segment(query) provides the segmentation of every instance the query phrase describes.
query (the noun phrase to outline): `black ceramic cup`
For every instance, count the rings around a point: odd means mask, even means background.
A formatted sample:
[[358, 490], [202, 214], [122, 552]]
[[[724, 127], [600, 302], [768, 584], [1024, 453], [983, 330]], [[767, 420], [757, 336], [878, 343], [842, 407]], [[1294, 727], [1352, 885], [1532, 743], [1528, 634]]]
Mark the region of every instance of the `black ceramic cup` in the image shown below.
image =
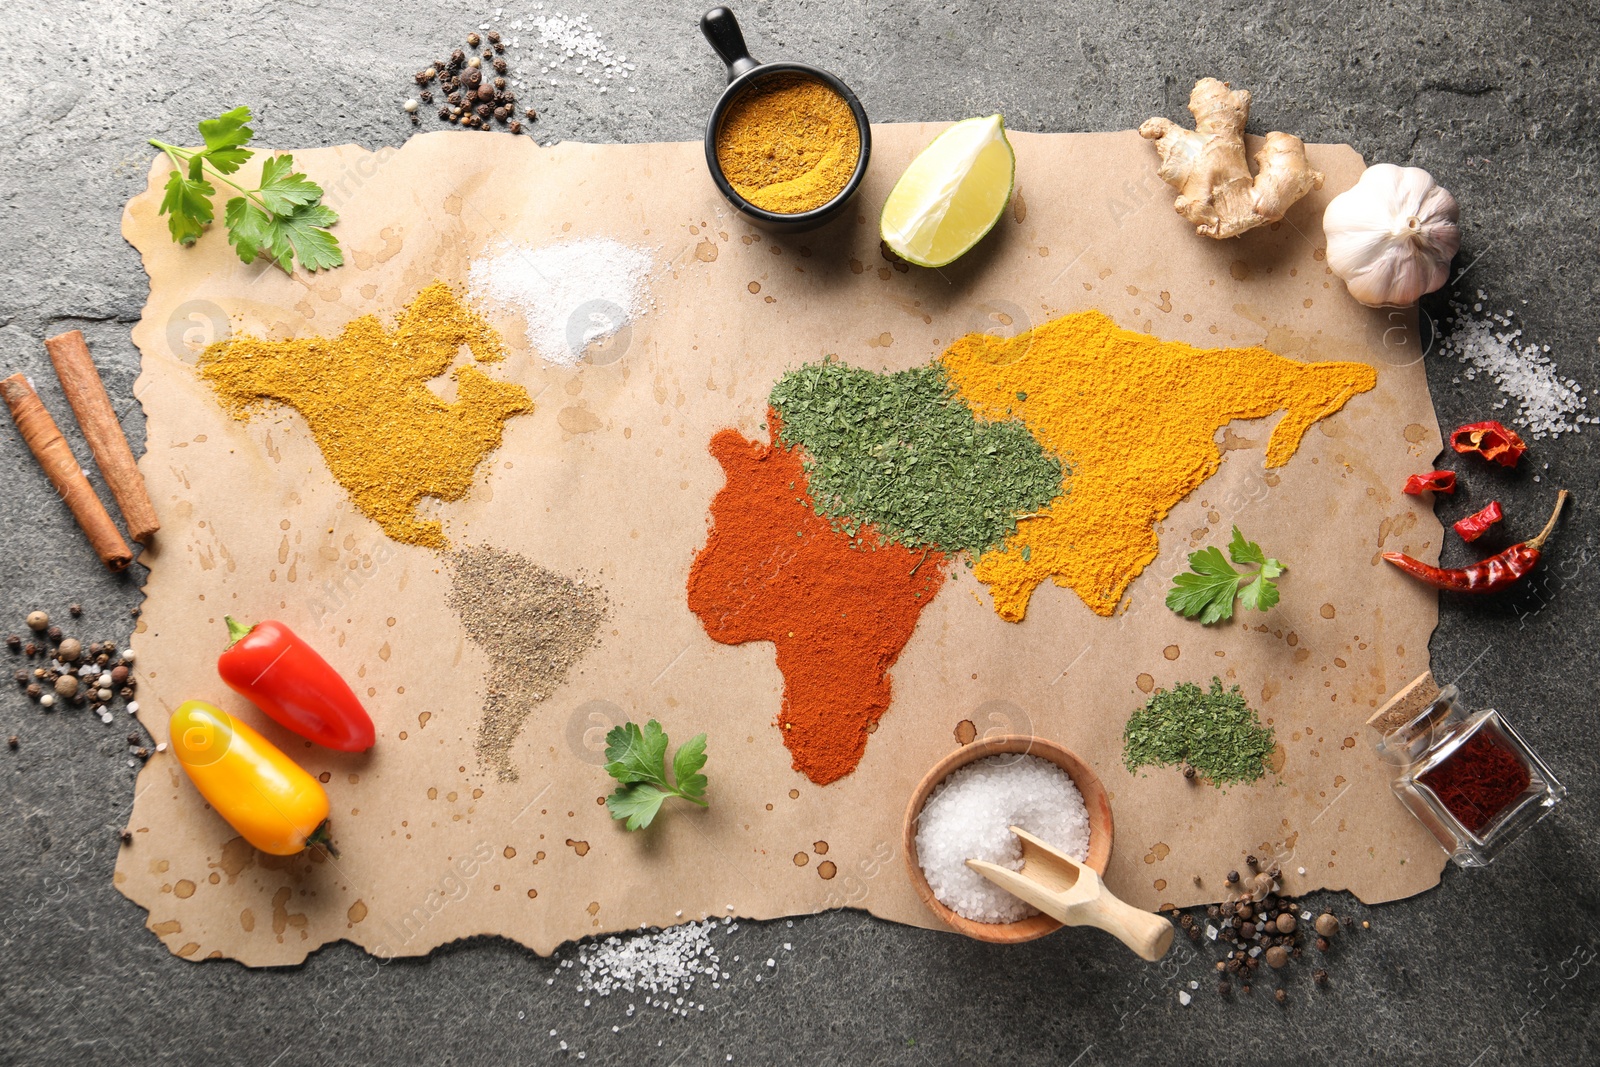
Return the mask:
[[[837, 77], [813, 66], [791, 62], [757, 63], [750, 55], [735, 16], [727, 7], [717, 7], [705, 13], [700, 22], [702, 32], [727, 67], [728, 84], [711, 113], [705, 136], [705, 151], [710, 174], [721, 193], [744, 218], [769, 231], [798, 232], [818, 227], [840, 214], [859, 188], [866, 172], [870, 155], [870, 129], [866, 113], [853, 92]], [[832, 200], [810, 211], [791, 214], [775, 213], [755, 206], [738, 194], [724, 175], [717, 159], [716, 142], [721, 122], [731, 104], [755, 84], [771, 76], [784, 73], [799, 74], [822, 83], [839, 95], [851, 109], [859, 134], [859, 154], [857, 164], [845, 187]]]

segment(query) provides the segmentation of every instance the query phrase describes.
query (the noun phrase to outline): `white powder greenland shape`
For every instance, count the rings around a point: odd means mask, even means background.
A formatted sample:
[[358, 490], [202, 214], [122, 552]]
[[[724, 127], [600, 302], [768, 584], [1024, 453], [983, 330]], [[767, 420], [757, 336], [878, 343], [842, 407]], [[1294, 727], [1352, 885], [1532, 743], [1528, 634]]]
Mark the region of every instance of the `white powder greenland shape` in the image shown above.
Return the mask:
[[1015, 825], [1081, 862], [1088, 854], [1089, 823], [1085, 802], [1070, 776], [1056, 764], [1037, 756], [999, 755], [983, 758], [956, 770], [932, 791], [919, 817], [915, 849], [924, 874], [936, 897], [957, 914], [977, 922], [1009, 923], [1037, 914], [1036, 909], [992, 883], [964, 864], [967, 859], [985, 860], [1015, 871], [1022, 867], [1021, 843], [1008, 828]]
[[1440, 349], [1442, 356], [1452, 356], [1467, 367], [1460, 376], [1472, 381], [1481, 373], [1490, 378], [1505, 397], [1493, 405], [1498, 410], [1514, 399], [1518, 406], [1514, 420], [1533, 441], [1558, 436], [1564, 432], [1581, 432], [1581, 424], [1600, 422], [1600, 417], [1587, 414], [1587, 397], [1578, 381], [1560, 374], [1550, 354], [1550, 346], [1524, 341], [1521, 328], [1514, 325], [1514, 312], [1485, 310], [1486, 293], [1479, 291], [1470, 305], [1457, 294], [1452, 301], [1452, 326]]
[[591, 343], [612, 336], [646, 312], [651, 305], [648, 287], [653, 261], [649, 251], [606, 238], [588, 238], [534, 247], [505, 242], [474, 261], [468, 271], [468, 285], [474, 299], [524, 319], [530, 340], [544, 359], [563, 366], [577, 365]]

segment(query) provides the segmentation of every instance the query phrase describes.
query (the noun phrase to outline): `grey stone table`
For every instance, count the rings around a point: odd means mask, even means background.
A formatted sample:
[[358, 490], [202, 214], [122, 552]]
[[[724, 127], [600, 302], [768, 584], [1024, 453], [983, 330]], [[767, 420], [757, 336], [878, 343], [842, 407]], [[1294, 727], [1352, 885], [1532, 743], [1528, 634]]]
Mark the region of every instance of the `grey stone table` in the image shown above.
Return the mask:
[[[0, 735], [18, 735], [19, 750], [0, 749], [5, 788], [0, 823], [0, 1060], [9, 1063], [487, 1063], [576, 1061], [642, 1064], [895, 1063], [1369, 1062], [1403, 1056], [1438, 1064], [1592, 1063], [1598, 1038], [1596, 750], [1596, 448], [1592, 432], [1540, 444], [1540, 467], [1503, 477], [1498, 495], [1518, 517], [1545, 512], [1555, 483], [1580, 491], [1541, 584], [1517, 596], [1444, 604], [1432, 651], [1436, 673], [1512, 716], [1571, 789], [1571, 801], [1490, 871], [1447, 871], [1441, 887], [1406, 902], [1370, 909], [1330, 893], [1325, 902], [1372, 925], [1339, 940], [1326, 990], [1314, 989], [1307, 964], [1291, 969], [1286, 1006], [1261, 993], [1218, 997], [1205, 960], [1181, 948], [1165, 967], [1144, 967], [1109, 940], [1075, 931], [1007, 950], [841, 912], [720, 932], [715, 941], [736, 988], [694, 990], [707, 1009], [685, 1017], [580, 995], [558, 964], [492, 938], [381, 966], [346, 944], [325, 949], [299, 968], [259, 971], [179, 960], [143, 928], [145, 914], [112, 889], [111, 869], [134, 791], [123, 722], [108, 728], [86, 714], [45, 715], [8, 682], [0, 693]], [[1194, 78], [1213, 74], [1255, 91], [1253, 126], [1353, 145], [1369, 159], [1426, 166], [1456, 193], [1465, 211], [1460, 286], [1484, 290], [1588, 388], [1600, 385], [1596, 299], [1600, 24], [1585, 0], [1291, 3], [1028, 2], [748, 4], [740, 13], [757, 56], [806, 59], [839, 72], [877, 121], [948, 120], [1000, 110], [1017, 130], [1125, 129], [1156, 113], [1178, 118]], [[495, 5], [284, 0], [45, 0], [0, 11], [0, 368], [29, 372], [58, 416], [66, 411], [40, 342], [55, 331], [85, 331], [138, 449], [143, 417], [131, 393], [138, 357], [128, 338], [147, 292], [139, 260], [118, 234], [122, 204], [143, 186], [153, 137], [186, 143], [198, 119], [239, 102], [254, 105], [267, 144], [400, 144], [412, 130], [401, 109], [413, 71], [493, 15]], [[699, 6], [673, 3], [586, 5], [594, 27], [635, 66], [627, 91], [568, 85], [531, 92], [539, 140], [638, 141], [698, 139], [722, 72], [695, 29]], [[0, 430], [5, 548], [0, 557], [0, 630], [19, 629], [26, 610], [84, 604], [83, 632], [127, 639], [142, 574], [106, 575], [7, 421]], [[1429, 376], [1442, 425], [1482, 418], [1500, 395], [1489, 381], [1461, 379], [1454, 361], [1430, 360]], [[68, 417], [66, 431], [81, 458], [89, 455]]]

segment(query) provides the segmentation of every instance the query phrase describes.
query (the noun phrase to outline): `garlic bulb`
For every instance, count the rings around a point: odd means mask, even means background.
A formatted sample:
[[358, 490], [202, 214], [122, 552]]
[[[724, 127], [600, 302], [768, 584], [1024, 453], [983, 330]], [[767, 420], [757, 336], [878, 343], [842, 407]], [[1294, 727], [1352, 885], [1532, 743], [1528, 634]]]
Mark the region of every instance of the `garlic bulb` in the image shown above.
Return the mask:
[[1335, 197], [1326, 208], [1323, 224], [1327, 240], [1327, 262], [1333, 273], [1345, 281], [1352, 296], [1367, 306], [1405, 306], [1446, 284], [1451, 260], [1459, 249], [1458, 207], [1454, 197], [1422, 169], [1377, 163], [1366, 170], [1353, 188]]

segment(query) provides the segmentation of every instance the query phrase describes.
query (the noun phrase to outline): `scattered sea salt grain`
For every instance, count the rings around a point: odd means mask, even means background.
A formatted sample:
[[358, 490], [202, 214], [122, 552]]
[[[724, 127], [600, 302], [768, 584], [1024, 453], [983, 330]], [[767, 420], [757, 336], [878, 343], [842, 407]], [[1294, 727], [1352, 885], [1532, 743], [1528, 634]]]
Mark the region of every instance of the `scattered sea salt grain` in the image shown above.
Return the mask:
[[1561, 375], [1549, 353], [1551, 347], [1532, 342], [1523, 343], [1523, 331], [1514, 323], [1515, 315], [1509, 308], [1502, 314], [1483, 310], [1486, 294], [1480, 291], [1470, 308], [1458, 293], [1452, 301], [1451, 327], [1441, 346], [1441, 355], [1452, 356], [1466, 367], [1461, 376], [1474, 381], [1480, 372], [1490, 378], [1505, 397], [1518, 403], [1516, 421], [1533, 440], [1559, 436], [1562, 432], [1581, 432], [1581, 424], [1600, 422], [1600, 417], [1587, 414], [1588, 399], [1577, 380]]
[[[578, 947], [579, 990], [605, 997], [617, 991], [671, 994], [681, 1006], [685, 994], [701, 976], [717, 981], [731, 976], [720, 969], [720, 960], [709, 937], [716, 924], [711, 920], [671, 927], [661, 931], [622, 938], [614, 936]], [[665, 1010], [671, 1007], [666, 999], [645, 998]]]
[[1192, 1000], [1191, 994], [1186, 991], [1180, 991], [1178, 995], [1178, 1000], [1182, 1006], [1188, 1006]]
[[592, 342], [611, 336], [650, 308], [648, 281], [653, 261], [650, 252], [603, 237], [555, 243], [536, 248], [507, 242], [472, 263], [467, 280], [474, 298], [525, 318], [528, 336], [545, 360], [565, 366], [577, 365]]
[[1088, 855], [1088, 813], [1078, 789], [1064, 770], [1039, 756], [998, 755], [975, 761], [955, 771], [934, 789], [920, 814], [916, 846], [923, 872], [936, 897], [956, 913], [974, 921], [1000, 923], [1016, 921], [1037, 913], [1031, 906], [989, 882], [966, 865], [966, 859], [981, 859], [1016, 871], [1022, 866], [1020, 841], [1008, 830], [1014, 824], [1080, 861]]

